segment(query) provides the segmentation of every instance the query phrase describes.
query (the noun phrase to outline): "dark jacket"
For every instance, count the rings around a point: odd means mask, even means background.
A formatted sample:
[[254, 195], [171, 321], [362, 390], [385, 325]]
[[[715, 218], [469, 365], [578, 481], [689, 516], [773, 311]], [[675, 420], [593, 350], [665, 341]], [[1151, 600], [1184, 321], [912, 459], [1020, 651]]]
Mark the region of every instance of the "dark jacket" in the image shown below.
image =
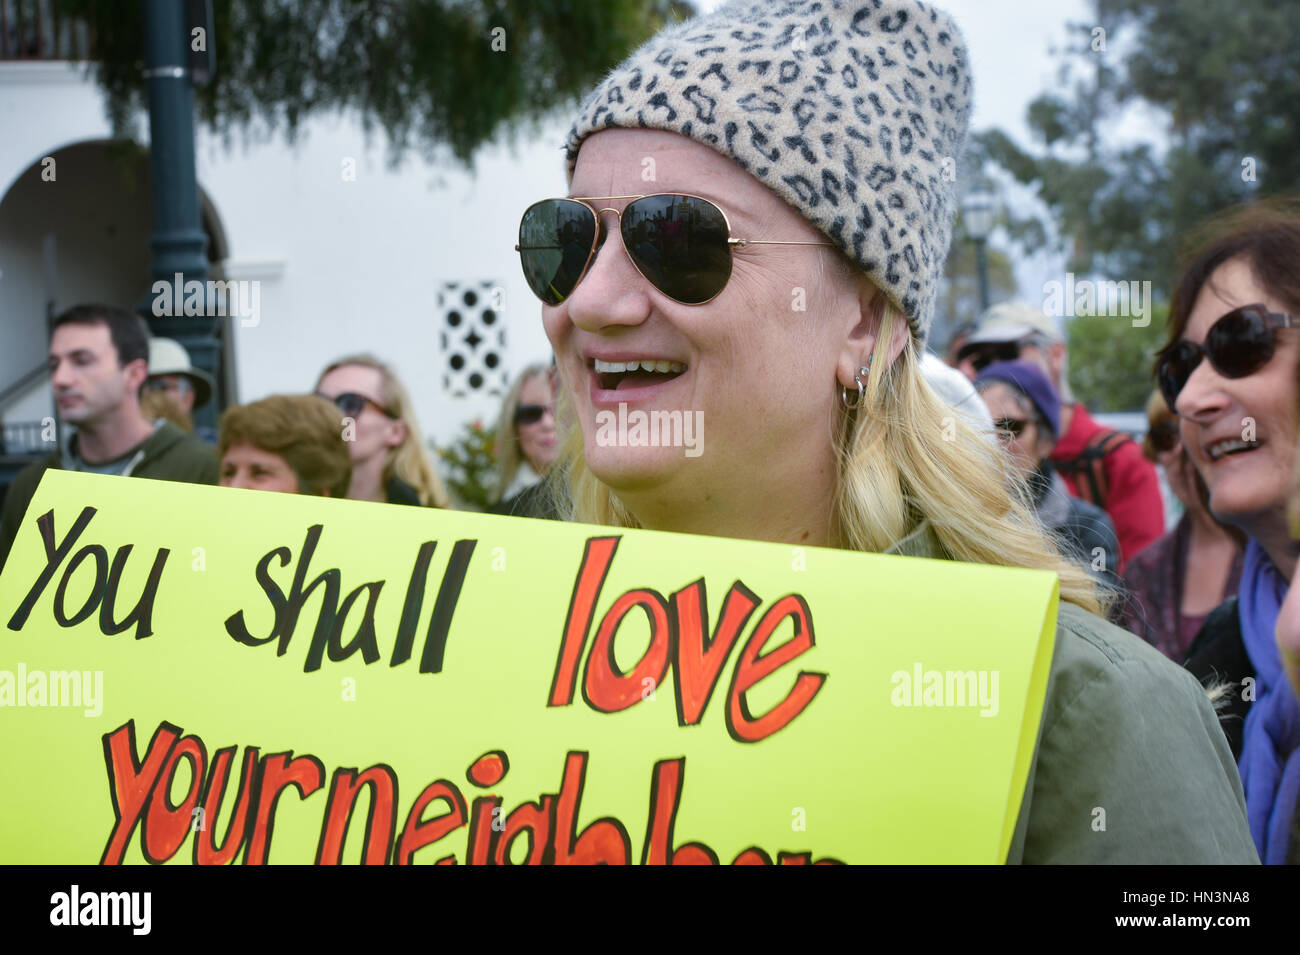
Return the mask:
[[[1188, 674], [1137, 637], [1063, 600], [1058, 609], [1056, 640], [1036, 749], [1007, 861], [1011, 863], [1230, 864], [1259, 863], [1249, 830], [1242, 786], [1232, 754], [1205, 692]], [[896, 555], [938, 558], [946, 556], [927, 524], [888, 550]]]
[[1029, 476], [1029, 483], [1037, 515], [1045, 528], [1055, 536], [1064, 555], [1085, 567], [1093, 576], [1113, 591], [1121, 592], [1124, 584], [1118, 574], [1119, 558], [1119, 545], [1113, 523], [1105, 511], [1070, 494], [1064, 481], [1047, 461], [1038, 470]]
[[[212, 448], [170, 422], [164, 422], [135, 451], [124, 467], [122, 475], [203, 484], [217, 484], [219, 475], [218, 463]], [[72, 434], [66, 446], [55, 450], [42, 460], [29, 465], [19, 472], [8, 489], [0, 516], [0, 569], [4, 565], [23, 517], [41, 479], [47, 468], [64, 469], [74, 461], [68, 454], [76, 452], [76, 435]]]
[[[1208, 619], [1208, 614], [1199, 618], [1184, 616], [1181, 611], [1192, 535], [1192, 516], [1185, 512], [1172, 530], [1130, 560], [1125, 567], [1125, 581], [1129, 598], [1117, 623], [1146, 640], [1171, 659], [1180, 663], [1187, 658], [1193, 641]], [[1236, 593], [1240, 583], [1244, 552], [1239, 548], [1235, 555], [1220, 599]]]
[[1244, 691], [1243, 684], [1248, 679], [1254, 682], [1255, 670], [1245, 649], [1236, 596], [1232, 596], [1209, 614], [1189, 649], [1183, 666], [1205, 686], [1226, 684], [1228, 690], [1219, 707], [1220, 720], [1235, 760], [1240, 758], [1245, 718], [1254, 695]]
[[417, 491], [410, 485], [394, 475], [385, 486], [385, 491], [387, 503], [414, 506], [422, 506]]
[[563, 518], [544, 480], [529, 486], [512, 497], [501, 501], [489, 508], [488, 513], [553, 520], [562, 520]]

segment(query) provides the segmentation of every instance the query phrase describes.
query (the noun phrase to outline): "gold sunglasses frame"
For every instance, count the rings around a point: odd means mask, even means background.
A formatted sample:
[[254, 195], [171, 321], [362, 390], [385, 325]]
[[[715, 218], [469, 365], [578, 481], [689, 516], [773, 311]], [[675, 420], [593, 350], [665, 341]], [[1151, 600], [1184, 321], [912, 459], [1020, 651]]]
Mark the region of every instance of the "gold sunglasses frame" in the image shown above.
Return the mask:
[[[529, 209], [542, 202], [551, 201], [571, 201], [582, 205], [592, 212], [597, 226], [587, 258], [573, 288], [554, 308], [566, 301], [588, 273], [595, 256], [601, 232], [600, 217], [602, 213], [613, 212], [619, 221], [620, 242], [628, 259], [645, 281], [670, 300], [682, 305], [695, 306], [708, 304], [722, 294], [731, 278], [730, 271], [721, 289], [707, 300], [696, 302], [684, 302], [669, 295], [652, 282], [637, 263], [622, 241], [621, 230], [621, 215], [626, 209], [601, 208], [597, 209], [589, 203], [628, 200], [630, 204], [637, 200], [665, 196], [697, 199], [714, 207], [722, 217], [728, 233], [727, 248], [742, 249], [750, 245], [788, 245], [822, 247], [835, 247], [835, 243], [794, 240], [766, 240], [735, 238], [732, 234], [732, 226], [724, 209], [713, 200], [702, 196], [684, 193], [656, 193], [654, 194], [598, 197], [558, 197], [540, 200], [530, 205]], [[518, 242], [514, 247], [516, 252], [523, 253], [524, 249]]]

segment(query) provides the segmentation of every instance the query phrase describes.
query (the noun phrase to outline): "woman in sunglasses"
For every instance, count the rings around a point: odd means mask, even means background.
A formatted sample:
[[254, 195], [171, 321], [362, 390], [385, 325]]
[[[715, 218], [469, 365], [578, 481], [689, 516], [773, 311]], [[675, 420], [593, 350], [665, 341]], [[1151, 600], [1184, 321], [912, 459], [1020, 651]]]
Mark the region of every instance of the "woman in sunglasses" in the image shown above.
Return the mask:
[[353, 479], [347, 496], [351, 499], [448, 508], [451, 503], [423, 441], [413, 405], [403, 384], [389, 366], [368, 354], [346, 356], [330, 364], [319, 377], [315, 392], [335, 404], [345, 419], [345, 432], [353, 463]]
[[558, 450], [550, 366], [538, 363], [527, 367], [519, 376], [505, 398], [497, 428], [498, 481], [491, 513], [559, 520], [559, 514], [543, 479], [549, 472]]
[[1128, 596], [1121, 609], [1119, 625], [1142, 637], [1175, 662], [1182, 663], [1192, 642], [1206, 620], [1208, 613], [1236, 592], [1240, 581], [1245, 537], [1239, 530], [1219, 522], [1207, 507], [1208, 491], [1180, 440], [1178, 417], [1171, 412], [1163, 396], [1157, 389], [1147, 403], [1148, 430], [1142, 446], [1145, 458], [1161, 467], [1183, 513], [1174, 527], [1127, 563], [1124, 576]]
[[1036, 516], [1066, 556], [1085, 567], [1114, 595], [1123, 588], [1117, 573], [1119, 545], [1114, 526], [1104, 510], [1071, 495], [1062, 477], [1054, 471], [1049, 460], [1060, 430], [1060, 399], [1047, 376], [1037, 364], [1027, 361], [1005, 361], [984, 366], [974, 384], [992, 416], [995, 429], [1020, 477], [1025, 481]]
[[[1300, 546], [1288, 532], [1287, 505], [1297, 444], [1297, 370], [1300, 365], [1300, 201], [1234, 209], [1209, 227], [1212, 237], [1195, 250], [1170, 302], [1170, 342], [1158, 355], [1156, 370], [1163, 397], [1180, 418], [1180, 439], [1207, 486], [1211, 512], [1248, 536], [1238, 598], [1210, 614], [1190, 650], [1186, 667], [1202, 678], [1252, 679], [1247, 689], [1235, 695], [1234, 711], [1242, 715], [1239, 762], [1252, 834], [1264, 863], [1284, 863], [1292, 837], [1291, 825], [1300, 797], [1300, 706], [1283, 672], [1275, 635], [1279, 612], [1296, 568]], [[1239, 726], [1228, 725], [1232, 737]]]
[[[543, 321], [557, 358], [564, 410], [576, 424], [562, 454], [574, 518], [585, 522], [1047, 569], [1059, 574], [1062, 603], [1042, 740], [1009, 857], [1010, 861], [1253, 861], [1238, 778], [1203, 688], [1144, 643], [1104, 622], [1093, 578], [1056, 554], [1030, 512], [1009, 493], [1002, 452], [941, 403], [918, 370], [950, 237], [954, 200], [950, 158], [961, 154], [972, 90], [961, 35], [946, 14], [907, 0], [830, 4], [747, 0], [666, 30], [630, 57], [586, 100], [568, 139], [570, 198], [543, 200], [525, 211], [518, 242], [525, 277], [544, 304]], [[707, 428], [698, 451], [612, 440], [599, 424], [620, 407], [700, 416]], [[1107, 807], [1109, 831], [1089, 827], [1097, 805]], [[863, 607], [864, 639], [873, 611]]]

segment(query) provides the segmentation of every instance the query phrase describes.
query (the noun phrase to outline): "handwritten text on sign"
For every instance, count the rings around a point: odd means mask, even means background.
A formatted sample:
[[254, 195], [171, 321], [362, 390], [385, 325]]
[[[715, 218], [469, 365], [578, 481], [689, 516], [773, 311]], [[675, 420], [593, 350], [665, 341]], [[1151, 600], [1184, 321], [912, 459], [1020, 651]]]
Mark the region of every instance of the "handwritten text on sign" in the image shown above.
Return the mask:
[[[1011, 571], [1031, 599], [1011, 624], [1000, 601], [999, 639], [975, 643], [940, 636], [968, 631], [971, 595], [1003, 592], [955, 565], [814, 550], [818, 573], [791, 571], [789, 547], [567, 525], [51, 472], [33, 502], [0, 582], [5, 658], [33, 667], [103, 668], [103, 728], [37, 708], [0, 711], [24, 731], [4, 734], [3, 757], [30, 763], [57, 798], [28, 806], [11, 792], [2, 808], [37, 814], [37, 829], [56, 830], [73, 811], [91, 818], [55, 841], [69, 861], [342, 862], [346, 855], [368, 862], [806, 862], [925, 857], [933, 829], [964, 833], [958, 856], [993, 861], [1001, 850], [1020, 797], [1013, 778], [1027, 762], [1046, 673], [1041, 641], [1054, 598], [1051, 578]], [[999, 663], [1004, 705], [991, 721], [893, 708], [889, 675], [923, 654], [937, 663], [963, 655], [965, 666]], [[944, 819], [923, 818], [948, 773], [994, 761], [1001, 778], [986, 786], [974, 779]], [[5, 856], [51, 861], [24, 827], [4, 822]], [[875, 591], [877, 608], [869, 631], [860, 610]], [[929, 595], [906, 609], [908, 591]]]

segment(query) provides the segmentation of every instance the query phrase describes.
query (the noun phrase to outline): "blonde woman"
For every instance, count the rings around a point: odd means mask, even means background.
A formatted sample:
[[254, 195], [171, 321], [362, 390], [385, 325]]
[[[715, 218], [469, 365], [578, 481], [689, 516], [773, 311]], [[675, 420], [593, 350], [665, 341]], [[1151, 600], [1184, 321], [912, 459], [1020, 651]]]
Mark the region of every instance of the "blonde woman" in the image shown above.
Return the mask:
[[538, 363], [528, 366], [518, 377], [504, 399], [497, 429], [498, 480], [490, 512], [502, 514], [554, 519], [559, 517], [544, 480], [554, 461], [558, 450], [554, 403], [550, 366]]
[[[950, 237], [954, 194], [945, 161], [961, 153], [972, 97], [965, 50], [957, 27], [936, 9], [903, 0], [867, 0], [839, 5], [748, 0], [662, 32], [611, 74], [584, 103], [568, 141], [570, 199], [543, 200], [525, 211], [518, 240], [525, 278], [544, 304], [543, 318], [575, 429], [563, 455], [575, 519], [595, 523], [1049, 569], [1059, 574], [1062, 599], [1051, 679], [1033, 771], [1008, 857], [1013, 862], [1255, 862], [1239, 780], [1207, 696], [1195, 680], [1141, 641], [1103, 621], [1092, 578], [1057, 555], [1023, 502], [1010, 497], [1000, 451], [951, 414], [924, 381], [918, 366]], [[595, 416], [624, 402], [631, 409], [703, 414], [706, 430], [701, 454], [601, 440]], [[1107, 831], [1091, 826], [1096, 806], [1107, 808]]]
[[345, 356], [330, 364], [320, 375], [314, 391], [334, 404], [352, 427], [348, 444], [353, 463], [352, 478], [347, 497], [352, 499], [448, 508], [450, 501], [423, 442], [414, 407], [403, 384], [389, 366], [369, 354]]

